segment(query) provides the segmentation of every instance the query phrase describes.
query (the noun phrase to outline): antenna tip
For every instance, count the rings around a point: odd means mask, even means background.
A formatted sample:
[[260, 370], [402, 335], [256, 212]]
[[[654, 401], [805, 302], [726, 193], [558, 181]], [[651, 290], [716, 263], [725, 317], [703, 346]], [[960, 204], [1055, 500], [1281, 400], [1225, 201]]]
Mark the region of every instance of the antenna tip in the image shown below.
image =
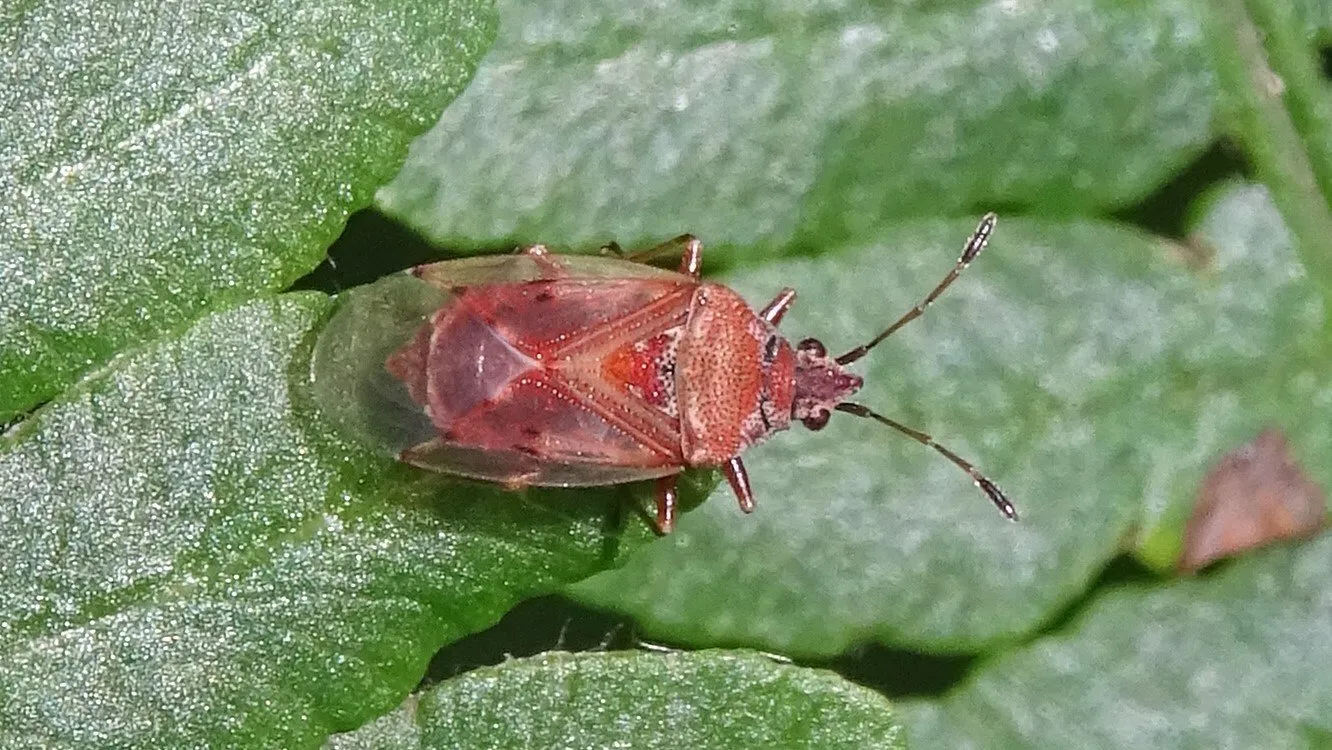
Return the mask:
[[974, 260], [985, 248], [995, 228], [998, 216], [992, 212], [984, 215], [976, 229], [968, 240], [959, 259], [959, 263], [964, 267]]
[[990, 480], [982, 477], [976, 481], [977, 486], [987, 495], [1005, 517], [1012, 521], [1016, 522], [1020, 519], [1016, 508], [1003, 492]]

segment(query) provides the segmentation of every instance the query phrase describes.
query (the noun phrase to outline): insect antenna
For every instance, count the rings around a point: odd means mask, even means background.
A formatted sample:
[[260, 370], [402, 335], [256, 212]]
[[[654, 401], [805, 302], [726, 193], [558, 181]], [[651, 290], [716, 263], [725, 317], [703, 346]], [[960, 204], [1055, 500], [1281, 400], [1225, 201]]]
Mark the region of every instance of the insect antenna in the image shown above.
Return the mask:
[[860, 359], [881, 342], [911, 321], [921, 316], [924, 312], [960, 275], [985, 247], [997, 223], [997, 216], [993, 213], [987, 213], [981, 220], [976, 229], [968, 240], [955, 266], [929, 294], [926, 298], [868, 343], [857, 347], [840, 356], [836, 360], [837, 364], [845, 365]]
[[1016, 509], [999, 487], [971, 464], [947, 448], [939, 444], [928, 434], [908, 427], [879, 414], [860, 404], [845, 402], [834, 407], [839, 411], [878, 421], [939, 452], [964, 471], [972, 478], [977, 487], [981, 489], [1007, 518], [1014, 521], [1019, 520]]

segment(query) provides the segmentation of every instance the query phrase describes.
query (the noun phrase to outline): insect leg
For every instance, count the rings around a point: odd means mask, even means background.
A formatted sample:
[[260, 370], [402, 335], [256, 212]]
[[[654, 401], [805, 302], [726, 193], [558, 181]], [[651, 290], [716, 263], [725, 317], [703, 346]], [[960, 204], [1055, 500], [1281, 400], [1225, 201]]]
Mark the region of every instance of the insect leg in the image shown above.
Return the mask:
[[702, 251], [702, 242], [691, 234], [684, 234], [652, 247], [636, 251], [624, 256], [626, 260], [652, 265], [659, 263], [665, 258], [680, 257], [678, 271], [698, 279], [701, 273]]
[[678, 475], [674, 474], [656, 479], [657, 516], [656, 522], [659, 533], [668, 535], [673, 529], [677, 514], [677, 506], [678, 498], [677, 491]]
[[775, 326], [779, 324], [782, 318], [793, 303], [796, 297], [796, 291], [790, 287], [786, 287], [770, 302], [766, 305], [760, 313], [761, 318]]
[[727, 464], [723, 467], [723, 471], [733, 491], [737, 498], [740, 509], [746, 513], [750, 513], [756, 508], [749, 480], [741, 458], [737, 456], [730, 459]]

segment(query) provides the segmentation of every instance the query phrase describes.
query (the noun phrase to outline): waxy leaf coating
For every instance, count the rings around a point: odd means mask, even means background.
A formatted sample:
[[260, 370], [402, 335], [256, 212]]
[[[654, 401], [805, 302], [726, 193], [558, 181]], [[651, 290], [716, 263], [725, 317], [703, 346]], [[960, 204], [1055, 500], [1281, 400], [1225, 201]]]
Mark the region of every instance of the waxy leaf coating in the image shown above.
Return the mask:
[[[739, 642], [776, 651], [832, 656], [865, 639], [937, 651], [971, 651], [1029, 633], [1077, 597], [1112, 557], [1161, 531], [1176, 543], [1151, 555], [1171, 567], [1195, 491], [1214, 460], [1270, 423], [1284, 427], [1313, 475], [1328, 486], [1332, 441], [1323, 413], [1306, 406], [1332, 399], [1324, 367], [1295, 343], [1320, 331], [1323, 311], [1265, 190], [1234, 184], [1212, 198], [1198, 237], [1216, 251], [1209, 274], [1194, 274], [1169, 244], [1107, 223], [1001, 219], [988, 251], [926, 315], [857, 364], [867, 383], [858, 398], [972, 458], [1023, 510], [1020, 524], [1006, 523], [948, 462], [888, 430], [838, 415], [819, 434], [794, 430], [746, 454], [759, 507], [741, 519], [721, 493], [682, 521], [676, 535], [635, 556], [626, 567], [577, 585], [576, 596], [634, 615], [655, 637], [702, 645]], [[970, 221], [904, 223], [875, 243], [828, 255], [738, 270], [725, 278], [755, 300], [791, 283], [802, 295], [782, 326], [790, 335], [817, 334], [835, 350], [849, 349], [912, 305], [950, 264]]]
[[597, 494], [511, 493], [489, 485], [446, 481], [344, 443], [316, 409], [308, 389], [310, 347], [329, 304], [316, 294], [303, 294], [262, 301], [207, 317], [179, 337], [120, 358], [0, 440], [0, 673], [0, 746], [85, 747], [309, 747], [395, 707], [418, 681], [437, 647], [495, 622], [519, 598], [543, 593], [602, 569], [649, 532], [640, 524], [619, 535], [613, 521], [626, 492], [616, 487]]
[[356, 732], [334, 738], [327, 750], [392, 750], [533, 747], [607, 747], [716, 749], [781, 747], [792, 750], [875, 749], [890, 750], [907, 747], [890, 703], [877, 694], [824, 671], [778, 663], [765, 656], [748, 652], [705, 651], [692, 653], [550, 653], [472, 671], [422, 692], [402, 709]]
[[0, 43], [7, 70], [0, 91], [0, 409], [0, 423], [53, 396], [117, 352], [184, 327], [213, 308], [286, 287], [316, 266], [350, 213], [368, 204], [372, 190], [395, 172], [412, 137], [426, 128], [464, 87], [495, 32], [494, 9], [487, 0], [339, 0], [309, 4], [292, 0], [37, 0], [6, 4], [0, 15]]

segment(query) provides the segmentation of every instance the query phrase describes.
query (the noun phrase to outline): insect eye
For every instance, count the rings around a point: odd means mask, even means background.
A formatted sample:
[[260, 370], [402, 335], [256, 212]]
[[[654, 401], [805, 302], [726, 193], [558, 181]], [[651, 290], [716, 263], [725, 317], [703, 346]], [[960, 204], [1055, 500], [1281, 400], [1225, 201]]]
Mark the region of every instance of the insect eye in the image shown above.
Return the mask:
[[780, 344], [780, 338], [776, 335], [771, 335], [764, 344], [764, 357], [765, 361], [770, 362], [774, 360], [778, 352]]
[[817, 431], [823, 429], [827, 424], [830, 418], [830, 412], [826, 410], [822, 410], [810, 416], [804, 418], [802, 422], [806, 428], [812, 431]]
[[827, 354], [826, 349], [822, 343], [818, 340], [813, 338], [808, 338], [801, 341], [797, 347], [799, 351], [818, 357], [823, 357]]

